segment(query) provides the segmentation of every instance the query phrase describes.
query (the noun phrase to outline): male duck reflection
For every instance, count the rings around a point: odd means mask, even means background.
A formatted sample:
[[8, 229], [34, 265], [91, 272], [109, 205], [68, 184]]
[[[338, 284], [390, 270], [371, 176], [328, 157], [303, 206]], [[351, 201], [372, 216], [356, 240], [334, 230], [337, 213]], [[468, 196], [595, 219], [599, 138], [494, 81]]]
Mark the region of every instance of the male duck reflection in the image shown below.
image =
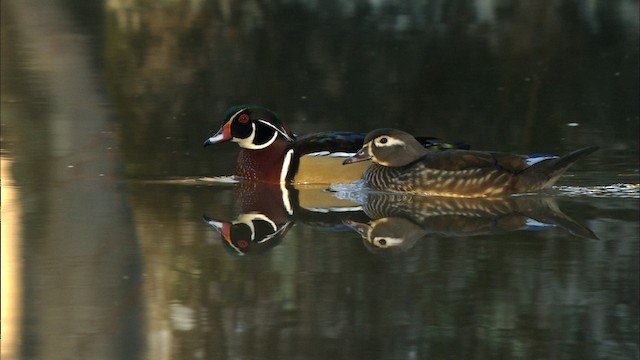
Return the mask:
[[[342, 223], [346, 219], [361, 221], [367, 221], [368, 217], [363, 213], [361, 207], [355, 202], [336, 198], [333, 193], [314, 188], [283, 189], [281, 185], [261, 182], [247, 182], [239, 182], [234, 187], [234, 199], [239, 211], [233, 220], [224, 220], [217, 216], [203, 216], [206, 223], [220, 234], [223, 246], [230, 254], [238, 256], [261, 254], [280, 244], [294, 224], [301, 224], [325, 231], [336, 232], [351, 230]], [[220, 205], [216, 205], [210, 212], [214, 214], [220, 212]]]
[[280, 243], [294, 223], [293, 221], [287, 221], [282, 223], [278, 223], [264, 214], [258, 213], [247, 213], [239, 215], [234, 221], [229, 222], [221, 221], [205, 216], [204, 221], [214, 228], [222, 237], [224, 247], [232, 255], [240, 256], [252, 253], [255, 254], [266, 252]]
[[[204, 146], [230, 141], [236, 142], [241, 148], [233, 174], [245, 179], [274, 183], [317, 184], [347, 183], [359, 180], [369, 163], [363, 163], [354, 167], [336, 171], [344, 159], [352, 155], [362, 146], [365, 134], [348, 132], [331, 132], [315, 133], [299, 136], [295, 134], [269, 109], [258, 106], [236, 106], [227, 110], [221, 127], [218, 132], [204, 142]], [[417, 140], [424, 148], [432, 150], [443, 150], [451, 148], [469, 148], [464, 143], [448, 144], [440, 142], [435, 138], [424, 137]]]
[[428, 152], [408, 133], [394, 129], [378, 129], [367, 134], [362, 148], [353, 156], [345, 160], [342, 164], [350, 164], [371, 159], [374, 163], [363, 174], [364, 180], [374, 189], [406, 193], [456, 197], [490, 197], [511, 194], [532, 192], [547, 188], [554, 184], [565, 170], [577, 160], [597, 150], [598, 146], [586, 147], [560, 157], [548, 155], [517, 155], [504, 153], [462, 150], [453, 150], [441, 152]]
[[535, 196], [529, 196], [494, 198], [459, 198], [394, 194], [368, 194], [363, 207], [364, 212], [370, 217], [371, 221], [365, 222], [346, 220], [345, 223], [361, 235], [367, 248], [373, 251], [407, 250], [415, 244], [417, 240], [428, 234], [434, 234], [452, 237], [490, 235], [519, 231], [540, 231], [560, 228], [578, 237], [589, 239], [598, 239], [591, 230], [580, 224], [563, 213], [552, 198], [543, 198]]

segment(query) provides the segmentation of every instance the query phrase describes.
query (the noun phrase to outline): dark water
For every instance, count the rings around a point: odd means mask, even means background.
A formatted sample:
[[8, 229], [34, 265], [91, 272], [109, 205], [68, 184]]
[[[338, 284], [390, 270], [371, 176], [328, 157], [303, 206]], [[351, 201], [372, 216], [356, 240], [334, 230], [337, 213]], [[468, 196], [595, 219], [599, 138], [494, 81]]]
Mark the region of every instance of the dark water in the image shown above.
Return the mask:
[[[489, 1], [284, 1], [106, 1], [102, 2], [11, 0], [2, 1], [2, 359], [210, 359], [633, 359], [638, 357], [639, 237], [639, 137], [638, 2], [627, 0], [579, 2]], [[351, 187], [286, 189], [249, 183], [223, 184], [201, 178], [231, 174], [238, 146], [230, 143], [203, 149], [202, 142], [219, 128], [226, 107], [240, 103], [258, 103], [274, 109], [298, 133], [320, 130], [366, 131], [383, 126], [470, 143], [475, 149], [560, 153], [594, 143], [602, 149], [575, 165], [556, 187], [541, 194], [494, 200], [411, 198], [365, 193]]]

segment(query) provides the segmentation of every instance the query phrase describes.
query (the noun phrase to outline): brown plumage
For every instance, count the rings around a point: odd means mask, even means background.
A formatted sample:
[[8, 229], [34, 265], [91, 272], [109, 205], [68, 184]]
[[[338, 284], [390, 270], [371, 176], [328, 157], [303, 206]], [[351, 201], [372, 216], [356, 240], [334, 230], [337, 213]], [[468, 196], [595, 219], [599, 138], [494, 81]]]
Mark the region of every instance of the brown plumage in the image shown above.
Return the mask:
[[579, 159], [595, 151], [598, 147], [594, 146], [581, 149], [561, 157], [546, 157], [533, 164], [528, 163], [532, 159], [528, 156], [504, 153], [460, 150], [451, 150], [440, 152], [427, 152], [410, 134], [394, 129], [378, 129], [369, 133], [365, 139], [365, 143], [358, 153], [343, 163], [347, 164], [370, 159], [374, 162], [363, 174], [363, 178], [371, 187], [382, 190], [416, 194], [462, 197], [487, 197], [518, 193], [534, 192], [551, 186], [568, 167]]

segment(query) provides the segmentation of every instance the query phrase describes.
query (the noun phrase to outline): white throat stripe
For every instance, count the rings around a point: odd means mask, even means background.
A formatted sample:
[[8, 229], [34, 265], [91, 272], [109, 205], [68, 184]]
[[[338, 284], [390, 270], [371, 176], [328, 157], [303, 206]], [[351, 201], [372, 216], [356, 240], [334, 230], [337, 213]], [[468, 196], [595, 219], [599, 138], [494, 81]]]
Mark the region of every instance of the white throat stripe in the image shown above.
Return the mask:
[[290, 165], [294, 150], [290, 149], [291, 150], [288, 150], [284, 158], [281, 171], [280, 178], [280, 183], [286, 183], [286, 178], [289, 171]]

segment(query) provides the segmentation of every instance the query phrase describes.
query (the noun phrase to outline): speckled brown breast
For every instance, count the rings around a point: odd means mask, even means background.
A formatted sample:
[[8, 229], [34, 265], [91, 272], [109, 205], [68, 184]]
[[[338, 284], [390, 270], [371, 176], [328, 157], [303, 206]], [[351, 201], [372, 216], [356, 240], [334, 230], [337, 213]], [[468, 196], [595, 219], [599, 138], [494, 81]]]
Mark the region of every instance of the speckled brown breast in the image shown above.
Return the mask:
[[259, 150], [249, 150], [243, 149], [239, 152], [234, 173], [237, 176], [250, 180], [255, 180], [272, 183], [280, 183], [281, 171], [286, 149], [286, 144], [277, 142], [267, 149]]

